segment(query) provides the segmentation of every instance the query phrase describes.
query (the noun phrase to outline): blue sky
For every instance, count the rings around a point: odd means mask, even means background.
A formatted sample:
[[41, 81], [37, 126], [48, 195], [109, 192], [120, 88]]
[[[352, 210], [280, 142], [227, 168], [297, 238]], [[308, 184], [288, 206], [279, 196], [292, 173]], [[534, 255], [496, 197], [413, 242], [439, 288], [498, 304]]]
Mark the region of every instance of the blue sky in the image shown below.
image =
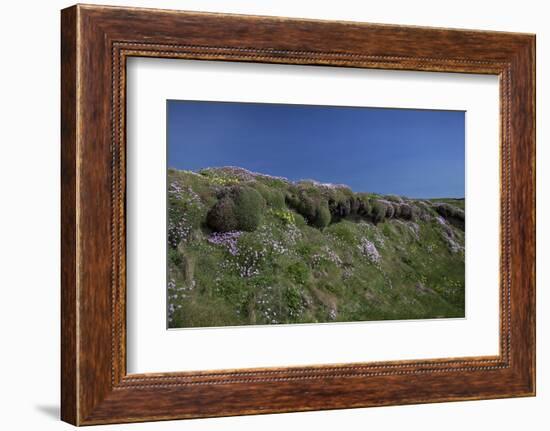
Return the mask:
[[224, 166], [239, 166], [250, 170], [288, 178], [292, 180], [313, 179], [323, 182], [348, 184], [355, 192], [372, 192], [420, 198], [441, 197], [464, 197], [465, 169], [465, 113], [460, 111], [419, 110], [274, 104], [179, 101], [169, 100], [167, 104], [168, 150], [168, 166], [179, 169], [196, 170], [207, 167]]

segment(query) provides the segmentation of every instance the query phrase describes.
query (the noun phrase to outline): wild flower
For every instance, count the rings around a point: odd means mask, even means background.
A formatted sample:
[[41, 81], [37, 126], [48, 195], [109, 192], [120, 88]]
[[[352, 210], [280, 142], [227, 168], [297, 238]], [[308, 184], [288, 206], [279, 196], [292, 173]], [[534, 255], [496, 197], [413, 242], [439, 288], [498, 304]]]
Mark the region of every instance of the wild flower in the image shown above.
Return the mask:
[[237, 241], [242, 232], [229, 232], [222, 234], [214, 234], [209, 237], [208, 241], [213, 244], [226, 246], [230, 254], [229, 258], [225, 259], [220, 262], [219, 269], [222, 272], [230, 272], [237, 273], [240, 277], [249, 278], [260, 274], [259, 268], [261, 263], [267, 255], [268, 251], [266, 247], [258, 248], [254, 247], [250, 247], [245, 244], [238, 244]]
[[199, 173], [210, 178], [213, 183], [219, 183], [219, 185], [226, 185], [229, 183], [234, 183], [242, 181], [254, 181], [257, 177], [276, 180], [281, 180], [285, 182], [289, 182], [288, 178], [277, 176], [272, 176], [272, 175], [254, 172], [244, 168], [235, 166], [225, 166], [221, 167], [200, 169]]
[[368, 238], [362, 237], [360, 243], [358, 247], [361, 253], [365, 256], [373, 263], [378, 264], [381, 258], [379, 253], [374, 244], [367, 239]]
[[279, 239], [274, 236], [273, 232], [269, 226], [263, 225], [257, 232], [257, 239], [259, 243], [262, 247], [266, 254], [272, 253], [270, 254], [280, 255], [285, 254], [290, 252], [289, 248], [285, 242], [286, 238]]
[[318, 187], [320, 187], [332, 190], [347, 189], [350, 187], [344, 184], [324, 183], [311, 179], [304, 179], [306, 180], [301, 180], [297, 183], [303, 183], [307, 184], [308, 183]]
[[168, 222], [168, 239], [169, 245], [176, 248], [181, 241], [186, 241], [191, 231], [191, 227], [187, 225], [187, 221], [185, 217], [181, 217], [178, 219], [174, 220], [174, 217], [169, 217]]
[[291, 225], [287, 225], [284, 231], [283, 231], [285, 242], [290, 246], [292, 246], [296, 244], [302, 237], [302, 232], [296, 225], [292, 224]]
[[342, 266], [343, 262], [337, 253], [331, 249], [328, 245], [322, 246], [321, 253], [315, 253], [311, 258], [311, 262], [313, 266], [319, 266], [323, 261], [327, 261], [332, 263], [338, 266]]
[[168, 191], [169, 196], [173, 197], [179, 200], [184, 200], [188, 202], [186, 203], [191, 203], [199, 205], [203, 204], [198, 194], [194, 191], [189, 186], [184, 188], [178, 181], [173, 181], [169, 184]]
[[325, 246], [324, 249], [326, 258], [330, 261], [338, 266], [342, 265], [342, 261], [338, 254], [332, 250], [327, 246]]
[[187, 296], [186, 293], [187, 292], [193, 291], [196, 286], [196, 281], [191, 279], [191, 283], [188, 286], [184, 285], [180, 285], [178, 286], [174, 280], [171, 278], [167, 284], [167, 292], [169, 300], [181, 298], [185, 298]]
[[200, 210], [204, 206], [198, 194], [193, 191], [191, 187], [184, 187], [177, 181], [172, 181], [169, 185], [168, 190], [168, 194], [171, 199], [175, 199], [178, 203], [171, 206], [169, 202], [168, 210], [169, 214], [168, 221], [168, 242], [172, 247], [176, 247], [182, 241], [187, 241], [192, 229], [192, 224], [189, 219], [193, 220], [193, 214]]
[[237, 269], [240, 276], [244, 278], [249, 278], [259, 274], [259, 270], [258, 266], [260, 262], [266, 254], [265, 250], [251, 250], [249, 249], [243, 253], [241, 257], [237, 263]]
[[410, 231], [416, 240], [419, 240], [420, 228], [420, 226], [416, 223], [411, 221], [407, 221], [399, 220], [395, 219], [393, 222], [405, 228]]
[[273, 300], [271, 291], [273, 287], [269, 286], [264, 290], [260, 290], [256, 298], [255, 304], [258, 311], [264, 322], [276, 324], [280, 321], [281, 317], [277, 311], [275, 306], [269, 304], [272, 304]]
[[372, 238], [375, 243], [378, 247], [384, 247], [385, 243], [385, 238], [383, 234], [379, 228], [371, 223], [363, 221], [360, 221], [358, 225], [363, 231], [367, 235]]
[[416, 239], [419, 240], [420, 231], [420, 227], [417, 223], [413, 222], [407, 222], [407, 225], [408, 227], [411, 231]]
[[183, 197], [183, 189], [180, 183], [176, 181], [172, 181], [174, 182], [171, 182], [168, 188], [168, 194], [175, 197], [175, 198], [180, 199]]
[[213, 185], [221, 186], [225, 186], [237, 184], [239, 182], [237, 179], [233, 178], [222, 177], [220, 176], [214, 175], [208, 178]]
[[210, 244], [219, 245], [225, 247], [229, 252], [233, 256], [237, 256], [238, 252], [238, 248], [237, 243], [239, 238], [243, 233], [240, 231], [232, 231], [228, 232], [215, 232], [210, 235], [207, 240]]
[[289, 210], [283, 209], [271, 209], [271, 213], [275, 216], [281, 220], [287, 225], [295, 225], [295, 217], [293, 212]]
[[353, 267], [349, 266], [347, 266], [343, 269], [342, 276], [343, 280], [347, 280], [353, 276]]

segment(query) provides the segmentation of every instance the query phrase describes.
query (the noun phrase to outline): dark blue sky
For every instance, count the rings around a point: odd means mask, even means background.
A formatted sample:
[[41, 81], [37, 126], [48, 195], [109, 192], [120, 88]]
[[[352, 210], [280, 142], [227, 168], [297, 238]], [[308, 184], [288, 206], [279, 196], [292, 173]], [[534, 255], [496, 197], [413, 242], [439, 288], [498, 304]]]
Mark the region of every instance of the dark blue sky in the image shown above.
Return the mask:
[[464, 197], [465, 167], [465, 113], [461, 111], [416, 110], [271, 104], [178, 101], [167, 102], [168, 152], [168, 166], [179, 169], [196, 170], [207, 167], [224, 166], [239, 166], [250, 170], [288, 178], [292, 180], [313, 179], [323, 182], [348, 184], [353, 190], [418, 197]]

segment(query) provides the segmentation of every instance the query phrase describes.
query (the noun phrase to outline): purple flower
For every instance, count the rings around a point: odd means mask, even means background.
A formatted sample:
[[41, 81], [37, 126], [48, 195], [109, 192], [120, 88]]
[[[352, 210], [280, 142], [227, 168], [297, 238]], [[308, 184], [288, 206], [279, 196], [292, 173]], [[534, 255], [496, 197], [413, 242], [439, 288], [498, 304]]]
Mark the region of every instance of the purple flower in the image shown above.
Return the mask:
[[233, 257], [238, 254], [238, 249], [237, 242], [242, 233], [241, 231], [231, 231], [229, 232], [224, 232], [222, 233], [216, 232], [212, 234], [208, 237], [208, 242], [215, 245], [220, 245], [225, 247]]
[[174, 220], [171, 216], [168, 221], [168, 241], [172, 247], [177, 247], [181, 241], [186, 241], [189, 236], [191, 229], [187, 224], [187, 220], [183, 216], [178, 220]]

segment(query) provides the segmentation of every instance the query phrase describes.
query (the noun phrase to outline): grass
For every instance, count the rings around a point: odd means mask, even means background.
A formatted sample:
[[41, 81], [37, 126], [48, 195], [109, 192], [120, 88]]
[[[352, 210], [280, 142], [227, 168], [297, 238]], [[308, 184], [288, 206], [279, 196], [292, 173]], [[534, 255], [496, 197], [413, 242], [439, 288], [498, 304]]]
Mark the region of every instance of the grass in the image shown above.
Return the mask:
[[[438, 204], [444, 203], [463, 210], [465, 200], [443, 199], [418, 201], [404, 198], [363, 193], [359, 196], [350, 190], [312, 182], [294, 183], [278, 178], [254, 174], [238, 168], [214, 168], [197, 173], [169, 169], [169, 244], [168, 259], [169, 327], [188, 327], [361, 321], [374, 320], [464, 317], [464, 231], [441, 216], [435, 209]], [[206, 223], [208, 213], [228, 189], [243, 186], [256, 189], [265, 201], [258, 226], [252, 231], [216, 233]], [[314, 196], [315, 204], [325, 205], [331, 209], [330, 221], [327, 227], [309, 221], [296, 210], [296, 201], [288, 204], [288, 196]], [[376, 199], [383, 199], [386, 205], [410, 205], [414, 210], [412, 219], [388, 218], [378, 220], [366, 209], [374, 206]]]

